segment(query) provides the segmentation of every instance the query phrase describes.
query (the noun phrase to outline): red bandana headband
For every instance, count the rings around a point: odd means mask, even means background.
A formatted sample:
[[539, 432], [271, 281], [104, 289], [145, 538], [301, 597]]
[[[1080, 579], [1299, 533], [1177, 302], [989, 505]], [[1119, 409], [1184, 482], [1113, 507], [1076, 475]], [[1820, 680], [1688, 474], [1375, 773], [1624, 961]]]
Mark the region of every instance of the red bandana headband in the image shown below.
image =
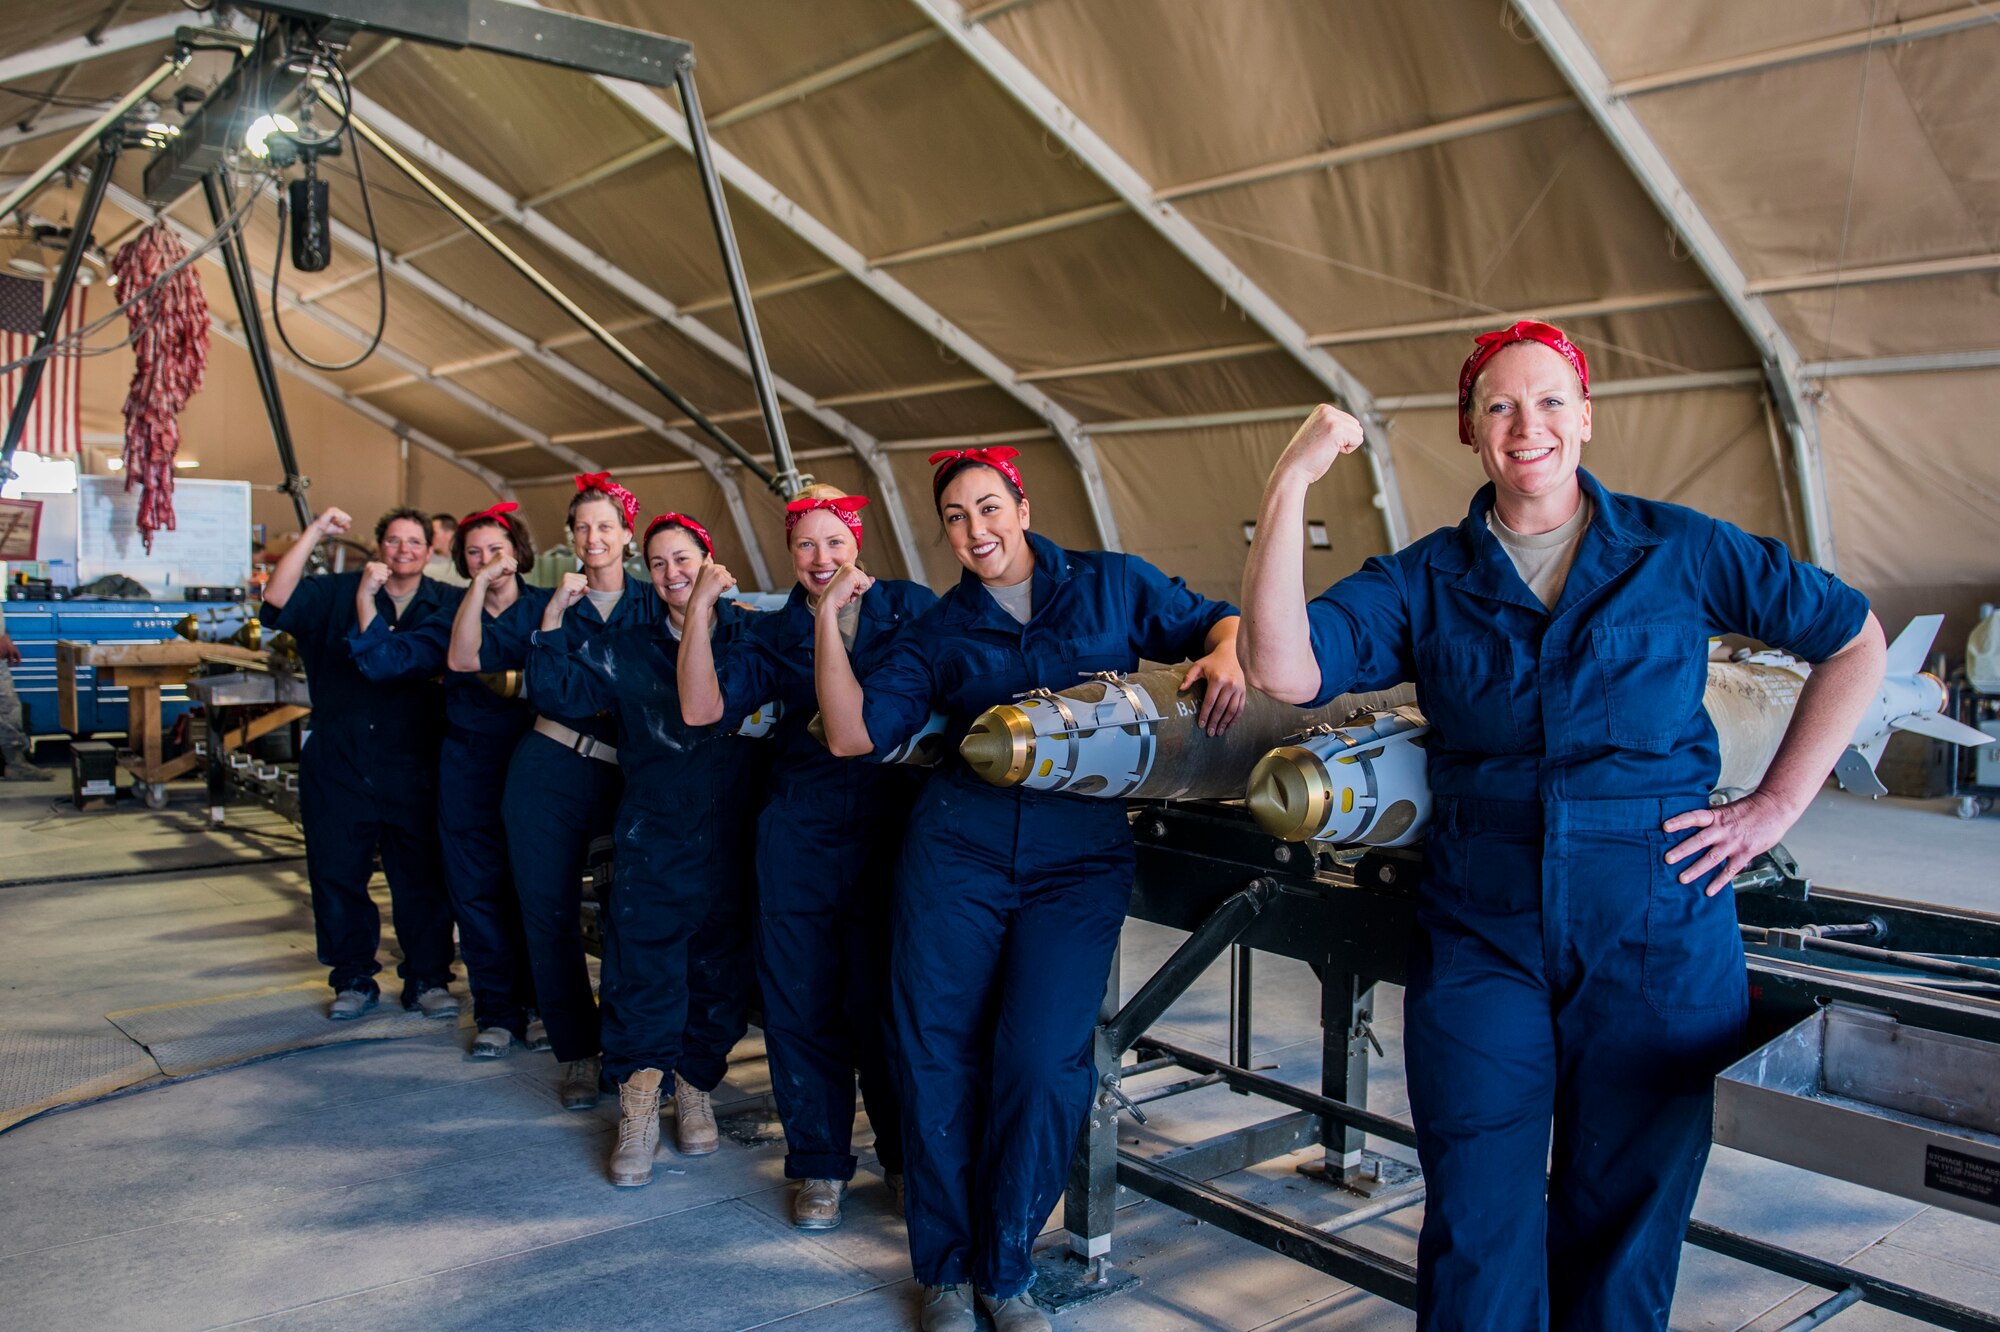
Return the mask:
[[628, 529], [635, 523], [640, 506], [637, 497], [630, 491], [613, 481], [608, 471], [594, 474], [579, 474], [575, 476], [576, 488], [579, 493], [595, 489], [604, 493], [622, 508]]
[[484, 510], [466, 516], [458, 522], [461, 529], [470, 527], [474, 523], [490, 519], [512, 532], [512, 524], [504, 515], [518, 510], [519, 506], [515, 501], [501, 501]]
[[863, 538], [863, 524], [858, 511], [870, 503], [866, 496], [845, 496], [837, 498], [801, 498], [790, 501], [786, 506], [785, 529], [788, 541], [796, 526], [807, 513], [817, 510], [830, 510], [853, 534], [858, 548]]
[[1506, 329], [1480, 334], [1475, 339], [1475, 349], [1461, 368], [1458, 390], [1458, 429], [1461, 442], [1468, 445], [1472, 443], [1468, 414], [1474, 382], [1489, 360], [1506, 346], [1531, 341], [1547, 346], [1567, 360], [1579, 378], [1584, 400], [1589, 400], [1589, 372], [1584, 354], [1559, 330], [1550, 324], [1522, 319]]
[[[963, 461], [980, 463], [990, 466], [1010, 481], [1018, 494], [1026, 494], [1021, 472], [1010, 460], [1020, 456], [1019, 450], [1008, 446], [997, 447], [939, 451], [931, 454], [928, 461], [933, 467]], [[941, 494], [942, 487], [939, 483], [945, 473], [941, 471], [934, 474], [934, 499]]]
[[710, 558], [714, 558], [715, 548], [711, 535], [705, 527], [693, 518], [678, 512], [667, 512], [656, 517], [647, 525], [641, 544], [642, 552], [648, 546], [653, 535], [662, 528], [671, 525], [685, 529], [693, 535]]

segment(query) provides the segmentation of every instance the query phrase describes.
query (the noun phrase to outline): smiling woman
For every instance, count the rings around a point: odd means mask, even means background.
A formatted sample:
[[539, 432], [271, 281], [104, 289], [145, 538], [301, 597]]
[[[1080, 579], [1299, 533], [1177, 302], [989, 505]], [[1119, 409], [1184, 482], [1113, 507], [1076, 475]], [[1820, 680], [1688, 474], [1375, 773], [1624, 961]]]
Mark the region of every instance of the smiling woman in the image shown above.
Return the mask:
[[367, 890], [378, 849], [394, 903], [405, 1006], [442, 1019], [457, 1017], [459, 1003], [451, 994], [452, 918], [444, 887], [434, 800], [444, 713], [438, 686], [430, 676], [377, 684], [366, 677], [350, 654], [349, 640], [379, 624], [403, 634], [439, 619], [448, 624], [460, 591], [422, 577], [429, 535], [424, 515], [406, 509], [390, 510], [376, 524], [377, 557], [361, 571], [306, 577], [306, 565], [320, 539], [349, 531], [349, 515], [329, 507], [283, 556], [267, 584], [260, 617], [267, 626], [289, 632], [299, 644], [313, 692], [313, 728], [300, 757], [299, 792], [319, 958], [330, 967], [331, 1019], [356, 1019], [377, 1003], [379, 916]]
[[[1317, 408], [1288, 445], [1269, 478], [1244, 581], [1243, 656], [1252, 685], [1302, 705], [1413, 680], [1433, 729], [1425, 757], [1435, 810], [1404, 1011], [1410, 1100], [1429, 1196], [1419, 1244], [1418, 1299], [1422, 1326], [1664, 1327], [1683, 1236], [1709, 1146], [1713, 1076], [1741, 1049], [1748, 1003], [1733, 899], [1718, 890], [1787, 829], [1821, 784], [1882, 677], [1883, 638], [1863, 596], [1770, 542], [1688, 509], [1607, 491], [1578, 464], [1592, 429], [1588, 363], [1559, 329], [1526, 320], [1479, 338], [1459, 377], [1459, 434], [1489, 477], [1462, 523], [1378, 558], [1307, 605], [1301, 575], [1306, 490], [1363, 440], [1360, 422], [1328, 405]], [[1707, 806], [1721, 760], [1698, 680], [1710, 633], [1739, 632], [1816, 663], [1784, 743], [1757, 793], [1715, 810]]]
[[[503, 807], [508, 853], [521, 906], [528, 962], [547, 1039], [566, 1072], [559, 1092], [564, 1108], [582, 1111], [596, 1106], [599, 1095], [600, 1018], [589, 975], [579, 920], [583, 864], [590, 841], [610, 831], [623, 788], [613, 721], [590, 708], [573, 714], [538, 696], [535, 720], [509, 761]], [[505, 636], [504, 662], [525, 668], [532, 644], [567, 653], [612, 630], [656, 623], [666, 611], [662, 600], [624, 570], [639, 503], [628, 491], [603, 473], [577, 476], [567, 518], [569, 544], [584, 567], [564, 574], [559, 588], [536, 606], [535, 617], [512, 633], [512, 622], [482, 632]], [[481, 643], [466, 646], [485, 657]]]
[[[890, 1006], [901, 1113], [918, 1131], [904, 1142], [910, 1246], [927, 1331], [973, 1327], [972, 1284], [995, 1324], [1022, 1332], [1050, 1326], [1029, 1296], [1032, 1242], [1054, 1205], [1095, 1085], [1088, 1040], [1132, 886], [1135, 857], [1123, 802], [991, 786], [954, 757], [918, 795], [896, 868]], [[953, 747], [979, 712], [1031, 689], [1068, 687], [1082, 673], [1135, 670], [1141, 657], [1170, 662], [1195, 657], [1185, 681], [1208, 681], [1199, 722], [1216, 730], [1232, 723], [1244, 700], [1233, 607], [1201, 597], [1141, 559], [1120, 553], [1068, 551], [1035, 533], [1015, 449], [952, 450], [932, 455], [934, 500], [949, 544], [964, 570], [959, 583], [876, 656], [847, 649], [839, 617], [858, 599], [865, 613], [878, 585], [853, 564], [838, 570], [817, 602], [813, 651], [817, 692], [831, 751], [852, 757], [890, 752], [943, 710]]]
[[[620, 1129], [607, 1166], [612, 1185], [642, 1187], [652, 1178], [662, 1092], [674, 1098], [679, 1151], [704, 1156], [720, 1146], [710, 1095], [726, 1073], [728, 1051], [746, 1030], [750, 960], [748, 915], [750, 839], [762, 776], [762, 757], [754, 740], [685, 722], [675, 674], [676, 641], [700, 632], [725, 651], [742, 637], [752, 616], [728, 602], [698, 623], [687, 615], [700, 572], [713, 568], [708, 529], [687, 514], [667, 513], [649, 523], [642, 544], [661, 616], [592, 637], [570, 652], [549, 634], [538, 634], [528, 665], [528, 690], [543, 706], [569, 715], [602, 717], [617, 727], [616, 759], [626, 779], [615, 820], [615, 874], [603, 922], [602, 1072], [619, 1086]], [[545, 623], [585, 604], [583, 576], [571, 574], [554, 593]]]
[[[890, 881], [906, 817], [922, 778], [913, 767], [843, 762], [813, 738], [815, 615], [823, 595], [844, 570], [859, 568], [868, 498], [814, 484], [786, 506], [785, 527], [797, 582], [781, 611], [758, 619], [719, 664], [708, 632], [719, 600], [735, 580], [721, 565], [706, 565], [689, 606], [677, 664], [684, 720], [729, 729], [771, 697], [781, 704], [772, 797], [757, 820], [758, 960], [772, 1081], [787, 1140], [786, 1176], [799, 1182], [791, 1215], [800, 1229], [825, 1230], [841, 1224], [844, 1195], [858, 1165], [852, 1142], [857, 1072], [879, 1159], [898, 1192], [903, 1178], [901, 1120], [886, 1057]], [[937, 602], [928, 588], [914, 582], [881, 578], [838, 616], [840, 642], [866, 668], [904, 626]], [[798, 854], [809, 848], [813, 869], [801, 871]]]

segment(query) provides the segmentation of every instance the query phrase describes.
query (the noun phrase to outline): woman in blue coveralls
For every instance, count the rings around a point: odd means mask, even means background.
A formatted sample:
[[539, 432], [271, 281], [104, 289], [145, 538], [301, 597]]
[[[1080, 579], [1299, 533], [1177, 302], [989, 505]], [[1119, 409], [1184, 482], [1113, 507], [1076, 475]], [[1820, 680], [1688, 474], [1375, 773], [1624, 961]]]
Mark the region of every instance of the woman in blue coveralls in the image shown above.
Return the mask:
[[319, 960], [327, 966], [335, 996], [327, 1015], [334, 1020], [357, 1019], [376, 1005], [380, 919], [368, 888], [378, 850], [391, 896], [405, 1006], [441, 1020], [458, 1018], [459, 1003], [449, 990], [453, 950], [451, 910], [443, 884], [433, 792], [444, 726], [440, 687], [428, 678], [379, 687], [362, 677], [346, 647], [360, 600], [401, 633], [454, 611], [461, 591], [421, 576], [429, 546], [428, 519], [412, 508], [386, 512], [374, 528], [378, 557], [362, 570], [306, 577], [307, 562], [321, 538], [347, 533], [352, 519], [336, 507], [319, 514], [274, 568], [259, 613], [264, 625], [291, 634], [305, 666], [313, 704], [309, 736], [299, 756], [299, 796]]
[[[1131, 892], [1135, 858], [1123, 803], [989, 786], [953, 757], [926, 785], [911, 815], [895, 879], [892, 979], [893, 1052], [903, 1113], [910, 1246], [925, 1332], [969, 1332], [976, 1324], [970, 1285], [1001, 1332], [1049, 1327], [1029, 1296], [1032, 1243], [1053, 1209], [1096, 1085], [1089, 1041]], [[1236, 613], [1128, 554], [1068, 551], [1029, 530], [1030, 509], [1011, 447], [934, 453], [934, 500], [951, 549], [965, 573], [858, 678], [840, 633], [840, 613], [873, 582], [855, 565], [840, 570], [822, 595], [815, 619], [815, 679], [830, 750], [846, 756], [893, 751], [941, 709], [954, 743], [982, 710], [1034, 688], [1068, 688], [1090, 672], [1135, 670], [1140, 659], [1197, 659], [1186, 680], [1209, 682], [1199, 722], [1217, 733], [1239, 715], [1245, 693], [1235, 654]]]
[[[621, 1123], [608, 1168], [614, 1186], [635, 1187], [650, 1183], [658, 1143], [661, 1088], [672, 1079], [681, 1154], [706, 1155], [720, 1144], [709, 1095], [726, 1074], [728, 1052], [746, 1031], [750, 978], [749, 915], [751, 837], [767, 747], [755, 740], [683, 723], [675, 672], [677, 648], [695, 579], [714, 551], [707, 529], [691, 518], [670, 512], [649, 523], [641, 546], [663, 614], [656, 622], [597, 636], [570, 653], [557, 633], [537, 632], [528, 667], [531, 695], [566, 715], [610, 714], [627, 783], [615, 817], [615, 877], [603, 915], [602, 1034], [604, 1076], [619, 1086]], [[712, 616], [715, 647], [724, 652], [742, 636], [750, 616], [731, 603]], [[549, 604], [558, 615], [582, 592], [559, 587]]]
[[[719, 598], [735, 581], [722, 565], [710, 563], [698, 577], [678, 655], [682, 713], [688, 724], [732, 726], [774, 697], [779, 702], [773, 795], [758, 817], [756, 953], [773, 1087], [787, 1139], [786, 1176], [801, 1182], [793, 1201], [793, 1223], [810, 1231], [839, 1225], [842, 1200], [858, 1164], [851, 1148], [857, 1070], [879, 1160], [893, 1188], [901, 1183], [900, 1117], [885, 1054], [890, 887], [904, 819], [924, 774], [910, 766], [861, 764], [835, 758], [807, 730], [816, 708], [813, 672], [814, 612], [822, 593], [841, 569], [855, 564], [861, 551], [865, 498], [816, 485], [786, 506], [785, 524], [797, 582], [781, 612], [759, 617], [719, 670], [706, 633]], [[864, 676], [899, 629], [938, 601], [925, 585], [904, 580], [878, 579], [842, 623], [842, 638]]]
[[[1577, 463], [1592, 428], [1586, 359], [1556, 328], [1526, 321], [1480, 338], [1459, 379], [1460, 433], [1490, 477], [1463, 522], [1368, 563], [1308, 604], [1300, 580], [1306, 490], [1363, 437], [1355, 419], [1322, 405], [1299, 431], [1271, 473], [1246, 574], [1243, 657], [1252, 685], [1297, 704], [1413, 680], [1433, 729], [1426, 756], [1435, 805], [1404, 1011], [1409, 1094], [1429, 1196], [1419, 1244], [1419, 1324], [1426, 1329], [1641, 1329], [1666, 1327], [1681, 1244], [1709, 1146], [1713, 1076], [1741, 1050], [1747, 1013], [1746, 973], [1729, 881], [1780, 837], [1820, 788], [1882, 677], [1883, 636], [1862, 595], [1768, 540], [1682, 507], [1609, 492]], [[1708, 637], [1744, 633], [1816, 663], [1782, 747], [1754, 795], [1710, 809], [1720, 754], [1703, 702]]]
[[436, 806], [444, 872], [472, 996], [476, 1033], [469, 1052], [475, 1058], [502, 1058], [518, 1043], [527, 1043], [534, 1001], [519, 908], [508, 863], [501, 807], [509, 759], [535, 714], [523, 698], [502, 696], [482, 682], [477, 673], [516, 670], [524, 664], [526, 642], [550, 593], [524, 583], [517, 570], [533, 563], [533, 545], [510, 500], [459, 520], [451, 538], [451, 564], [470, 584], [453, 619], [435, 615], [407, 632], [392, 633], [372, 604], [357, 604], [357, 631], [347, 641], [362, 675], [378, 683], [434, 678], [446, 670], [444, 693], [446, 730], [441, 752]]
[[[558, 1091], [564, 1108], [581, 1112], [597, 1106], [601, 1076], [599, 1014], [587, 967], [580, 924], [582, 871], [591, 841], [610, 832], [623, 787], [612, 721], [593, 707], [570, 710], [529, 690], [529, 701], [538, 714], [509, 761], [503, 805], [508, 851], [519, 901], [538, 1012], [555, 1058], [566, 1067]], [[543, 601], [540, 627], [528, 626], [550, 648], [564, 655], [608, 631], [655, 624], [663, 606], [648, 584], [628, 575], [624, 566], [632, 547], [638, 499], [604, 473], [577, 476], [567, 518], [570, 546], [583, 569], [564, 574], [556, 595]], [[504, 650], [525, 653], [525, 645], [511, 641]]]

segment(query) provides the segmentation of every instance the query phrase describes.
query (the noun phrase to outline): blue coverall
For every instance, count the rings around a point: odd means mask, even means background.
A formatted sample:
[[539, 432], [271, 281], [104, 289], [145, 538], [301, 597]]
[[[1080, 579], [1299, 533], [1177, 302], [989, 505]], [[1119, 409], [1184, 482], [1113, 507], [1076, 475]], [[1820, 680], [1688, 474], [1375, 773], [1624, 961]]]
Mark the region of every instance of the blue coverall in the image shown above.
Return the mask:
[[[764, 702], [779, 701], [772, 796], [758, 817], [756, 841], [758, 904], [755, 939], [772, 1083], [787, 1140], [787, 1178], [851, 1180], [857, 1164], [851, 1148], [857, 1070], [881, 1165], [891, 1174], [903, 1171], [899, 1113], [886, 1053], [891, 885], [905, 820], [925, 774], [918, 768], [838, 760], [807, 729], [817, 710], [814, 676], [814, 620], [803, 587], [795, 587], [781, 611], [759, 617], [717, 671], [726, 702], [721, 727], [732, 729]], [[862, 597], [851, 659], [863, 677], [901, 627], [938, 602], [934, 593], [913, 581], [878, 579]]]
[[[613, 713], [625, 786], [615, 820], [615, 865], [611, 898], [605, 910], [601, 975], [603, 1075], [621, 1084], [639, 1069], [658, 1068], [670, 1083], [675, 1072], [700, 1091], [712, 1091], [726, 1074], [728, 1052], [746, 1031], [750, 984], [751, 838], [770, 746], [712, 727], [689, 727], [682, 720], [676, 672], [678, 646], [662, 610], [660, 622], [599, 635], [569, 654], [538, 631], [528, 664], [532, 696], [567, 715]], [[719, 660], [742, 635], [752, 616], [728, 602], [718, 605], [713, 642]]]
[[[503, 803], [508, 851], [519, 899], [538, 1008], [556, 1060], [571, 1063], [600, 1053], [599, 1012], [586, 962], [580, 923], [582, 874], [590, 842], [610, 832], [624, 786], [619, 764], [585, 756], [532, 729], [518, 743], [507, 771]], [[606, 621], [587, 597], [566, 609], [559, 629], [542, 634], [538, 621], [510, 621], [503, 628], [502, 656], [526, 660], [532, 635], [563, 656], [606, 632], [656, 624], [666, 611], [649, 580], [626, 575], [623, 593]], [[530, 701], [539, 716], [614, 747], [615, 723], [592, 706], [570, 711], [534, 693], [530, 679]]]
[[[443, 880], [436, 821], [435, 786], [444, 722], [441, 689], [429, 679], [382, 686], [363, 678], [345, 643], [357, 626], [355, 602], [362, 571], [303, 577], [281, 608], [265, 602], [258, 613], [264, 625], [290, 634], [298, 644], [313, 702], [309, 734], [299, 758], [299, 796], [319, 961], [328, 966], [331, 988], [374, 994], [381, 919], [368, 891], [378, 850], [389, 886], [406, 1008], [426, 989], [449, 985], [453, 952], [451, 911]], [[385, 590], [376, 592], [378, 619], [405, 633], [434, 617], [451, 620], [461, 590], [424, 578], [400, 617]]]
[[1708, 636], [1736, 631], [1816, 662], [1844, 647], [1866, 623], [1866, 599], [1819, 569], [1794, 562], [1783, 545], [1682, 507], [1611, 493], [1582, 470], [1577, 475], [1594, 512], [1553, 611], [1531, 593], [1486, 525], [1495, 489], [1482, 488], [1463, 522], [1368, 563], [1308, 606], [1323, 702], [1342, 692], [1413, 680], [1432, 728], [1427, 763], [1435, 804], [1404, 1015], [1409, 1095], [1429, 1192], [1419, 1246], [1419, 1321], [1425, 1329], [1638, 1329], [1666, 1327], [1684, 1231], [1709, 1149], [1713, 1076], [1740, 1052], [1747, 1015], [1747, 980], [1732, 896], [1706, 896], [1707, 876], [1684, 886], [1662, 856], [1680, 837], [1662, 832], [1665, 819], [1704, 806], [1719, 771], [1718, 739], [1703, 707]]
[[[476, 673], [446, 672], [453, 618], [439, 615], [405, 632], [392, 632], [381, 616], [347, 642], [362, 675], [379, 683], [444, 676], [445, 734], [441, 750], [436, 808], [444, 872], [479, 1030], [501, 1028], [524, 1040], [534, 997], [519, 906], [508, 861], [501, 801], [513, 750], [534, 719], [534, 709], [524, 697], [504, 698], [483, 684]], [[498, 617], [482, 610], [481, 671], [498, 672], [523, 668], [527, 635], [537, 624], [551, 593], [517, 578], [518, 598]]]
[[1029, 623], [1018, 624], [969, 571], [862, 676], [867, 730], [879, 755], [910, 737], [937, 708], [949, 717], [953, 756], [927, 783], [912, 813], [896, 873], [891, 1002], [894, 1064], [902, 1099], [909, 1233], [914, 1274], [923, 1285], [972, 1283], [995, 1299], [1018, 1296], [1032, 1283], [1031, 1244], [1056, 1203], [1095, 1088], [1091, 1036], [1132, 889], [1135, 855], [1123, 802], [990, 786], [957, 760], [954, 747], [978, 713], [1032, 688], [1070, 688], [1092, 672], [1134, 670], [1142, 657], [1171, 662], [1202, 654], [1209, 630], [1235, 612], [1129, 554], [1069, 551], [1029, 532], [1035, 562]]

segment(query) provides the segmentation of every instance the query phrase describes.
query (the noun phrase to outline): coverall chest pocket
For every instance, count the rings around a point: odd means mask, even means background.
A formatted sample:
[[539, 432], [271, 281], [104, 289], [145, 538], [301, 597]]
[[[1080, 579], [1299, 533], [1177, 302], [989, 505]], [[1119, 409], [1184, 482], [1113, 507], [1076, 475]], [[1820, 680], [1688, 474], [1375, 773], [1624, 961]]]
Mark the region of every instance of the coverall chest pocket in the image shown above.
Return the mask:
[[1685, 730], [1695, 687], [1705, 674], [1705, 632], [1691, 625], [1598, 625], [1592, 628], [1592, 648], [1603, 678], [1607, 740], [1620, 748], [1665, 755]]
[[1056, 690], [1069, 688], [1091, 674], [1110, 671], [1124, 672], [1133, 668], [1134, 659], [1125, 635], [1121, 633], [1098, 634], [1068, 637], [1040, 646], [1034, 654], [1037, 666], [1046, 666], [1038, 682]]
[[1025, 678], [1020, 652], [994, 644], [968, 640], [949, 645], [934, 666], [939, 692], [938, 702], [949, 712], [975, 713], [995, 703], [1006, 701], [1033, 684]]
[[1415, 654], [1422, 709], [1445, 745], [1458, 750], [1489, 753], [1519, 752], [1525, 745], [1519, 698], [1521, 687], [1512, 643], [1495, 633], [1432, 640], [1418, 645]]

